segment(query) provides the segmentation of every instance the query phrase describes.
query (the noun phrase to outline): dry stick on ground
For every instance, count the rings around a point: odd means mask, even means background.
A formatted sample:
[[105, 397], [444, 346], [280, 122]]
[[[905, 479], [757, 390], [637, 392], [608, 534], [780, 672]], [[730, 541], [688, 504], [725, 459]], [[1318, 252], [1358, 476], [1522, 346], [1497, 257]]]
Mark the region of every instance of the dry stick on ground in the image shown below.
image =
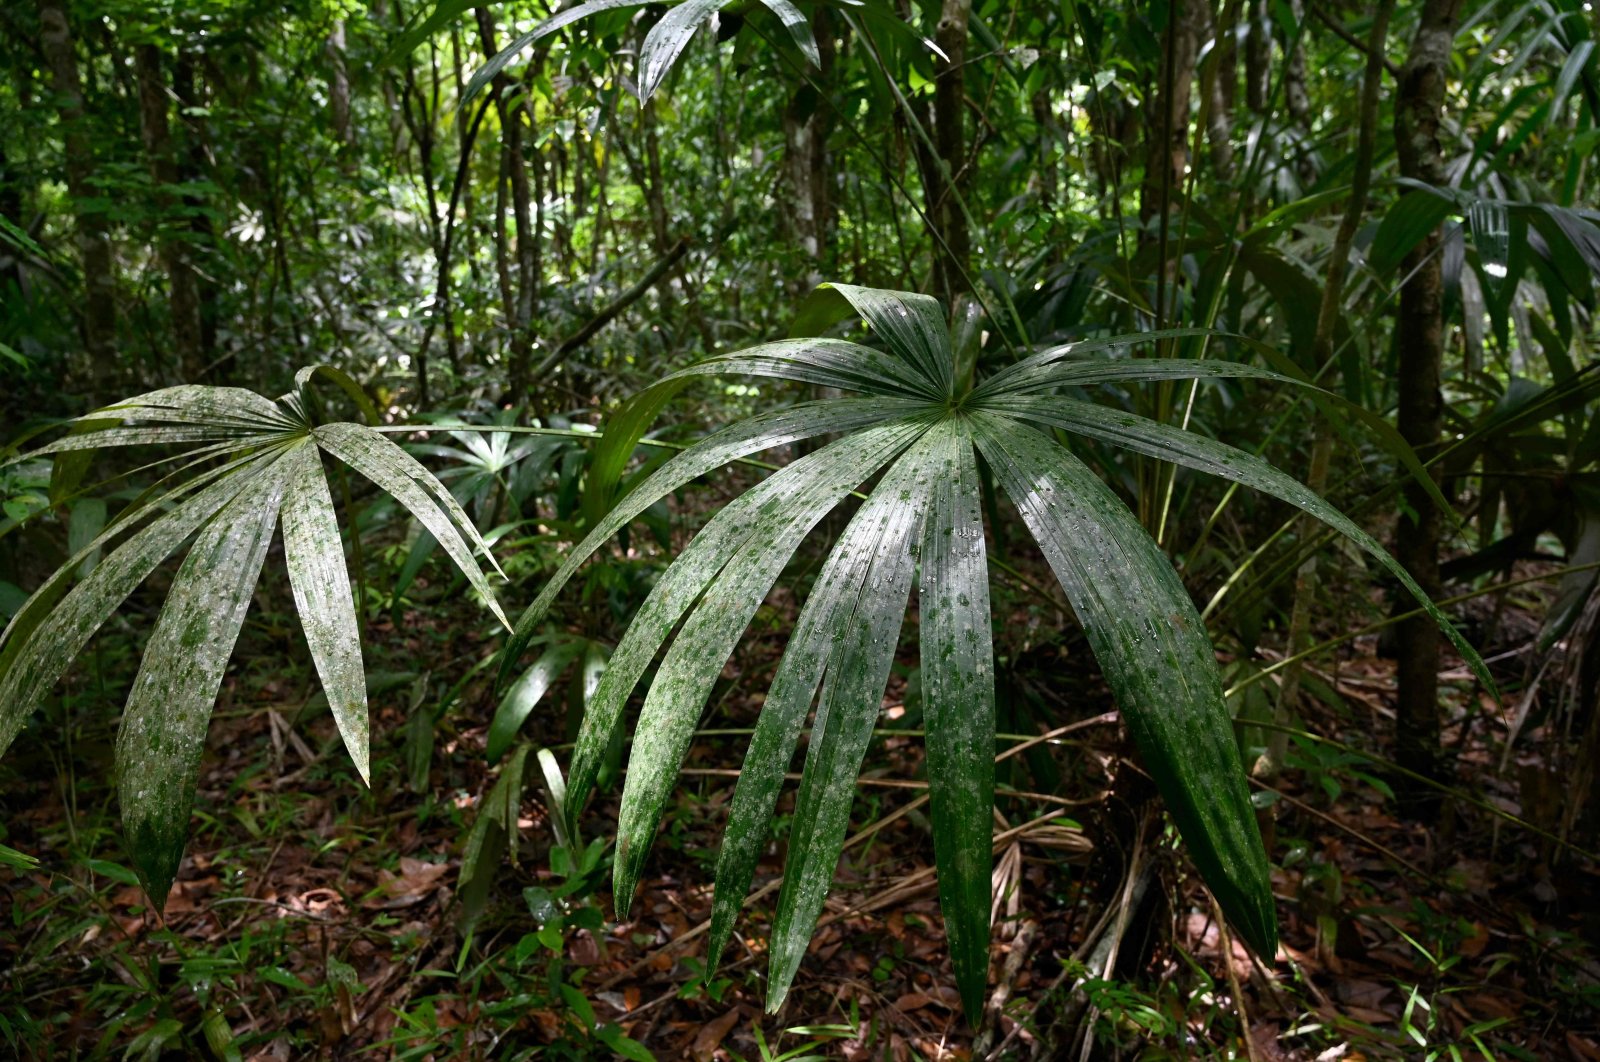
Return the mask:
[[[1035, 921], [1029, 920], [1023, 922], [1007, 956], [996, 986], [988, 1002], [982, 1021], [982, 1027], [973, 1045], [972, 1054], [975, 1058], [986, 1054], [1000, 1028], [1000, 1020], [1022, 967], [1034, 943], [1039, 926]], [[1020, 1024], [1014, 1024], [1014, 1029], [1021, 1028]]]
[[1219, 929], [1219, 943], [1227, 978], [1239, 1020], [1249, 1062], [1260, 1062], [1238, 976], [1232, 960], [1232, 936], [1215, 897], [1211, 895], [1210, 900], [1214, 918]]
[[[599, 990], [609, 990], [624, 982], [650, 965], [658, 955], [674, 950], [706, 933], [710, 927], [710, 920], [705, 920], [679, 936], [665, 943], [622, 971], [609, 978], [599, 986]], [[1039, 744], [1048, 742], [1080, 729], [1114, 722], [1120, 717], [1114, 711], [1068, 724], [1008, 748], [995, 757], [1000, 762]], [[852, 835], [844, 844], [846, 850], [864, 842], [877, 832], [927, 803], [929, 798], [924, 794]], [[750, 907], [778, 889], [782, 882], [781, 877], [760, 887], [746, 897], [742, 906]], [[1019, 834], [1023, 831], [1056, 818], [1058, 813], [1053, 812], [993, 838], [997, 844]], [[904, 878], [895, 888], [903, 888], [913, 881], [932, 874], [932, 868], [926, 868]], [[838, 919], [832, 916], [818, 923], [818, 928]]]
[[[1096, 956], [1089, 962], [1089, 971], [1092, 975], [1098, 968], [1100, 977], [1110, 980], [1132, 912], [1141, 902], [1152, 873], [1151, 869], [1142, 865], [1145, 846], [1155, 814], [1147, 803], [1136, 831], [1129, 875], [1119, 904], [1114, 928], [1106, 939], [1106, 946], [1097, 950]], [[1093, 1026], [1100, 1012], [1098, 1006], [1090, 1006], [1083, 1027], [1083, 1036], [1080, 1062], [1088, 1062], [1093, 1045]], [[1105, 952], [1103, 966], [1098, 962], [1101, 950]]]

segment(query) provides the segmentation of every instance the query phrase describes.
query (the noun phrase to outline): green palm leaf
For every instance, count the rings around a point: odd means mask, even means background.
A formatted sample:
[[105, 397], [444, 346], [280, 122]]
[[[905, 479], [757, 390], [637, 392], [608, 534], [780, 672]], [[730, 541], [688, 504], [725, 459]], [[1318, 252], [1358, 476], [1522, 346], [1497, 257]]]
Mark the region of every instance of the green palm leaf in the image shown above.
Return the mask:
[[926, 718], [929, 795], [941, 905], [956, 978], [967, 1014], [981, 1013], [987, 977], [992, 860], [991, 845], [994, 769], [991, 751], [995, 722], [992, 639], [986, 553], [977, 460], [964, 426], [945, 433], [934, 456], [936, 477], [923, 529], [919, 597], [922, 674]]
[[[1238, 377], [1303, 385], [1304, 381], [1255, 366], [1185, 359], [1084, 359], [1155, 337], [1112, 337], [1040, 352], [960, 393], [942, 309], [923, 296], [833, 284], [808, 299], [792, 329], [800, 338], [718, 357], [666, 377], [630, 401], [596, 456], [601, 504], [609, 506], [521, 619], [501, 666], [506, 673], [576, 567], [644, 508], [717, 465], [797, 439], [839, 430], [845, 437], [781, 470], [718, 512], [661, 578], [627, 630], [585, 717], [572, 765], [572, 815], [592, 785], [631, 691], [663, 645], [669, 645], [640, 717], [623, 795], [615, 889], [619, 912], [626, 910], [662, 809], [716, 675], [792, 552], [825, 511], [887, 464], [823, 565], [788, 640], [748, 748], [718, 860], [710, 946], [713, 965], [725, 947], [765, 842], [787, 765], [816, 703], [773, 934], [768, 1004], [780, 1005], [806, 948], [842, 846], [857, 772], [877, 718], [912, 580], [920, 563], [921, 646], [935, 857], [957, 979], [969, 1014], [981, 1005], [987, 965], [993, 775], [993, 658], [978, 469], [981, 452], [1067, 592], [1139, 748], [1206, 882], [1248, 944], [1268, 955], [1276, 948], [1276, 925], [1267, 869], [1210, 643], [1196, 609], [1168, 562], [1121, 501], [1072, 454], [1022, 420], [1088, 435], [1265, 490], [1320, 517], [1414, 586], [1375, 541], [1320, 498], [1257, 458], [1176, 429], [1049, 393], [1059, 388], [1127, 381]], [[725, 373], [765, 376], [856, 390], [868, 396], [768, 413], [718, 432], [664, 464], [614, 506], [608, 494], [642, 434], [668, 399], [692, 377]], [[864, 320], [886, 350], [816, 335], [854, 318]], [[1416, 475], [1423, 470], [1409, 449], [1383, 436]], [[1167, 338], [1215, 335], [1199, 329], [1173, 329]], [[833, 478], [822, 462], [840, 464], [851, 473]], [[1478, 656], [1452, 633], [1475, 668]], [[1312, 388], [1314, 401], [1337, 401]]]
[[[184, 386], [150, 392], [79, 418], [74, 434], [17, 459], [49, 454], [79, 455], [102, 447], [164, 443], [190, 446], [180, 453], [190, 477], [161, 494], [129, 505], [26, 600], [0, 638], [0, 753], [7, 749], [38, 703], [103, 623], [162, 561], [195, 535], [143, 657], [118, 734], [117, 765], [126, 836], [146, 889], [162, 905], [181, 858], [196, 774], [210, 712], [280, 515], [291, 585], [314, 662], [341, 734], [364, 781], [369, 775], [367, 705], [356, 612], [332, 501], [318, 452], [339, 457], [390, 492], [438, 538], [503, 624], [505, 620], [472, 549], [490, 557], [482, 537], [443, 485], [399, 447], [361, 424], [314, 422], [321, 407], [310, 387], [315, 377], [328, 379], [350, 396], [370, 421], [376, 412], [349, 376], [324, 366], [297, 373], [295, 391], [276, 402], [242, 389]], [[110, 549], [73, 585], [86, 559]]]
[[930, 488], [936, 437], [912, 449], [892, 467], [852, 522], [861, 526], [868, 541], [865, 549], [851, 554], [851, 563], [865, 570], [851, 612], [826, 637], [837, 641], [824, 678], [790, 834], [790, 851], [773, 925], [767, 1003], [769, 1011], [781, 1006], [808, 944], [841, 853], [860, 766], [880, 711], [915, 568], [913, 552]]
[[1266, 858], [1257, 829], [1212, 650], [1196, 608], [1163, 555], [1121, 501], [1079, 460], [1035, 430], [993, 415], [975, 414], [978, 445], [1039, 545], [1073, 607], [1140, 751], [1200, 870], [1229, 917], [1258, 952], [1269, 957], [1276, 951], [1276, 932]]
[[362, 779], [370, 784], [369, 731], [365, 674], [361, 656], [359, 626], [332, 498], [316, 447], [307, 445], [293, 451], [282, 513], [282, 527], [286, 566], [305, 637], [339, 732]]
[[[177, 872], [187, 835], [193, 791], [211, 711], [270, 544], [293, 457], [277, 457], [205, 525], [180, 568], [147, 647], [125, 709], [116, 744], [116, 764], [124, 825], [136, 865], [150, 897], [165, 897]], [[290, 453], [308, 448], [303, 442]]]

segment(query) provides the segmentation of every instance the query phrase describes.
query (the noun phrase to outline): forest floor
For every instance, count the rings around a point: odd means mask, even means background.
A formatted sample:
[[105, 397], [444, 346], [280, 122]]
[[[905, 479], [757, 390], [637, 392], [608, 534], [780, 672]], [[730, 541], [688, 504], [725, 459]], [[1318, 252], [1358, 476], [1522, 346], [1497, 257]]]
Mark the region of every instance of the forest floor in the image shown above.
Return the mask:
[[[121, 851], [109, 765], [117, 696], [90, 677], [128, 670], [132, 639], [114, 635], [78, 668], [51, 727], [33, 726], [0, 768], [0, 815], [7, 843], [41, 858], [37, 872], [0, 872], [12, 916], [0, 936], [0, 1032], [26, 1057], [247, 1058], [605, 1058], [646, 1048], [660, 1059], [1077, 1057], [1086, 1034], [1097, 1058], [1445, 1058], [1600, 1059], [1600, 864], [1470, 804], [1452, 800], [1432, 828], [1410, 821], [1366, 758], [1297, 741], [1269, 812], [1283, 945], [1272, 963], [1255, 961], [1220, 929], [1174, 835], [1150, 807], [1104, 689], [1069, 643], [1025, 664], [1055, 730], [1019, 715], [1006, 724], [1049, 740], [1001, 743], [991, 1004], [975, 1031], [961, 1016], [943, 940], [921, 784], [922, 744], [914, 732], [914, 694], [899, 671], [860, 787], [851, 840], [811, 951], [782, 1010], [763, 1014], [765, 942], [783, 856], [788, 795], [743, 926], [709, 983], [702, 975], [714, 860], [744, 738], [712, 733], [696, 741], [628, 921], [614, 922], [607, 848], [595, 843], [586, 866], [553, 869], [542, 790], [528, 786], [514, 864], [501, 868], [483, 917], [464, 928], [457, 888], [467, 830], [490, 780], [483, 752], [493, 692], [476, 679], [432, 728], [409, 726], [414, 692], [446, 687], [493, 653], [492, 641], [461, 638], [435, 607], [371, 629], [373, 788], [361, 787], [304, 670], [283, 669], [297, 652], [287, 602], [270, 603], [247, 633], [210, 731], [191, 846], [163, 918], [151, 911]], [[1461, 703], [1446, 737], [1483, 802], [1533, 816], [1540, 786], [1560, 783], [1538, 768], [1539, 732], [1523, 735], [1529, 761], [1499, 770], [1509, 707]], [[1320, 680], [1338, 695], [1317, 706], [1308, 729], [1378, 754], [1392, 728], [1393, 668], [1359, 640]], [[724, 673], [717, 727], [752, 724], [793, 603], [780, 591]], [[588, 809], [589, 836], [606, 837], [615, 822], [615, 793]], [[532, 723], [540, 741], [563, 741], [563, 719]], [[417, 661], [444, 662], [418, 688]]]

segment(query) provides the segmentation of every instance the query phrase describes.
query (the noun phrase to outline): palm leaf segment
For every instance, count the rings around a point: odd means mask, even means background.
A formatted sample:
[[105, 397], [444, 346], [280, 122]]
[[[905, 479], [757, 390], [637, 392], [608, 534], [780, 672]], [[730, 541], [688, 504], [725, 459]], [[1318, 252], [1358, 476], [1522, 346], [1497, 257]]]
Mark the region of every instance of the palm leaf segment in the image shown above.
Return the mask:
[[[150, 392], [80, 418], [74, 434], [10, 461], [119, 446], [184, 443], [183, 464], [168, 479], [196, 471], [163, 494], [137, 502], [32, 595], [0, 636], [0, 753], [4, 753], [39, 702], [95, 632], [161, 562], [193, 537], [149, 640], [119, 728], [115, 757], [125, 834], [146, 890], [163, 905], [182, 856], [207, 724], [275, 529], [280, 525], [288, 574], [305, 635], [341, 736], [364, 781], [369, 775], [367, 699], [356, 611], [329, 484], [322, 468], [323, 452], [344, 462], [400, 501], [440, 543], [503, 623], [507, 622], [473, 553], [489, 557], [488, 548], [453, 496], [416, 459], [367, 425], [346, 422], [316, 423], [313, 377], [329, 378], [356, 399], [370, 423], [377, 414], [355, 383], [338, 371], [318, 366], [300, 371], [294, 391], [275, 402], [238, 388], [186, 386]], [[85, 559], [120, 542], [75, 585], [71, 576]]]
[[815, 709], [773, 933], [768, 1006], [781, 1005], [809, 940], [842, 848], [856, 777], [878, 715], [911, 586], [918, 586], [931, 810], [939, 888], [958, 983], [969, 1015], [979, 1013], [988, 965], [994, 693], [986, 550], [980, 510], [979, 456], [1015, 504], [1074, 608], [1148, 766], [1202, 875], [1243, 937], [1263, 955], [1275, 953], [1276, 926], [1268, 873], [1208, 636], [1193, 604], [1167, 560], [1126, 508], [1085, 465], [1033, 425], [1087, 435], [1256, 487], [1316, 515], [1373, 555], [1417, 596], [1477, 667], [1477, 656], [1378, 543], [1308, 489], [1248, 453], [1164, 425], [1059, 395], [1061, 387], [1106, 380], [1246, 376], [1296, 382], [1263, 369], [1219, 362], [1082, 358], [1149, 337], [1131, 336], [1042, 352], [962, 392], [941, 307], [926, 296], [833, 284], [804, 306], [797, 330], [813, 336], [848, 316], [864, 318], [888, 352], [833, 338], [794, 338], [715, 358], [659, 381], [618, 413], [595, 459], [599, 474], [620, 469], [654, 411], [692, 376], [729, 373], [774, 377], [857, 391], [864, 396], [812, 402], [728, 426], [662, 466], [598, 522], [521, 619], [502, 663], [507, 675], [557, 594], [583, 561], [648, 505], [707, 471], [747, 454], [825, 433], [843, 436], [786, 466], [717, 513], [661, 578], [617, 648], [584, 719], [571, 767], [568, 808], [581, 808], [634, 686], [675, 629], [637, 721], [620, 813], [614, 898], [625, 916], [669, 792], [713, 684], [748, 622], [799, 544], [825, 513], [863, 483], [881, 476], [834, 546], [797, 620], [746, 755], [718, 860], [711, 946], [713, 962], [727, 942], [766, 838], [786, 767], [814, 705]]

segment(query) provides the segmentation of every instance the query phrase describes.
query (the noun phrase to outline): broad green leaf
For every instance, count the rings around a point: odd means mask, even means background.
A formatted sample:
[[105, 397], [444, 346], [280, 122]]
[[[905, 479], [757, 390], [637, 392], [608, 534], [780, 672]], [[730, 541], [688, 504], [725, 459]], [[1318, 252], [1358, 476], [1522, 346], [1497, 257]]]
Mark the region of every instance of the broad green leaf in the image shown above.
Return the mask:
[[[823, 515], [850, 490], [872, 474], [923, 430], [923, 424], [901, 421], [866, 428], [786, 466], [718, 511], [657, 582], [614, 651], [583, 721], [568, 778], [574, 813], [588, 796], [614, 728], [619, 724], [624, 704], [643, 673], [677, 623], [736, 554], [750, 543], [774, 537], [774, 520], [786, 510]], [[614, 902], [625, 905], [629, 898], [618, 892]]]
[[990, 407], [1074, 433], [1090, 436], [1149, 456], [1202, 471], [1263, 491], [1299, 508], [1349, 538], [1386, 568], [1434, 619], [1488, 689], [1495, 685], [1478, 653], [1408, 573], [1381, 544], [1322, 497], [1259, 457], [1209, 438], [1140, 417], [1064, 397], [1020, 396], [993, 400]]
[[146, 648], [119, 727], [115, 757], [124, 833], [148, 897], [161, 908], [178, 870], [187, 837], [193, 794], [211, 712], [271, 541], [289, 470], [289, 457], [285, 455], [249, 478], [243, 490], [205, 524], [180, 568]]
[[826, 635], [835, 644], [817, 707], [789, 840], [789, 852], [772, 928], [767, 1003], [769, 1013], [780, 1007], [807, 948], [841, 855], [860, 766], [879, 716], [915, 569], [914, 549], [939, 463], [933, 458], [942, 431], [914, 446], [893, 464], [853, 520], [877, 533], [868, 549], [853, 556], [854, 563], [867, 569], [851, 615]]
[[789, 0], [761, 0], [762, 4], [772, 12], [781, 20], [795, 44], [813, 67], [820, 67], [821, 61], [817, 45], [809, 25], [803, 13]]
[[90, 547], [105, 531], [108, 518], [107, 508], [104, 500], [99, 498], [83, 498], [72, 504], [68, 530], [68, 553], [74, 555], [87, 552], [86, 558], [75, 568], [79, 576], [86, 576], [98, 560], [98, 550]]
[[343, 370], [327, 365], [305, 366], [296, 372], [295, 389], [304, 405], [311, 401], [310, 385], [316, 377], [325, 378], [340, 388], [357, 408], [369, 426], [378, 424], [380, 419], [376, 406], [357, 381]]
[[622, 8], [643, 6], [642, 0], [590, 0], [555, 14], [515, 40], [495, 55], [473, 74], [462, 94], [462, 105], [468, 103], [505, 68], [536, 42], [566, 26], [600, 12]]
[[752, 417], [714, 433], [668, 461], [610, 510], [572, 551], [517, 622], [516, 632], [503, 650], [499, 681], [504, 683], [556, 597], [579, 567], [617, 531], [655, 502], [707, 472], [747, 455], [830, 432], [849, 432], [901, 415], [913, 406], [909, 403], [886, 400], [848, 398], [813, 402]]
[[150, 426], [109, 428], [84, 434], [74, 434], [52, 443], [11, 457], [0, 463], [1, 468], [26, 460], [58, 453], [95, 450], [108, 447], [240, 440], [259, 445], [263, 436], [255, 430], [232, 427], [224, 428], [205, 426]]
[[973, 400], [986, 401], [990, 396], [1033, 393], [1059, 387], [1085, 387], [1114, 382], [1236, 378], [1259, 379], [1276, 383], [1305, 385], [1303, 381], [1273, 370], [1241, 363], [1214, 359], [1156, 358], [1118, 358], [1086, 360], [1057, 360], [1034, 362], [1003, 378], [997, 376], [975, 390]]
[[926, 722], [927, 773], [940, 900], [955, 974], [966, 1015], [982, 1014], [986, 989], [990, 936], [995, 709], [992, 638], [987, 565], [978, 471], [969, 431], [963, 421], [961, 429], [945, 432], [931, 458], [935, 478], [921, 536], [919, 606], [922, 690]]
[[127, 506], [91, 541], [80, 548], [13, 612], [6, 628], [0, 634], [0, 678], [4, 675], [34, 630], [67, 591], [75, 574], [88, 574], [83, 569], [93, 560], [116, 538], [129, 532], [140, 524], [164, 511], [166, 507], [258, 459], [258, 455], [251, 455], [200, 473], [158, 498], [136, 501]]
[[478, 0], [440, 0], [423, 19], [415, 21], [425, 7], [420, 7], [412, 17], [412, 23], [398, 39], [393, 42], [383, 57], [382, 65], [386, 66], [399, 62], [423, 43], [477, 5]]
[[926, 295], [834, 283], [819, 286], [801, 307], [791, 334], [815, 333], [845, 318], [852, 310], [868, 323], [893, 354], [915, 367], [933, 387], [932, 397], [944, 397], [950, 394], [953, 381], [953, 360], [944, 309], [936, 299]]
[[1187, 327], [1117, 335], [1070, 342], [1044, 349], [1003, 368], [979, 383], [970, 396], [974, 400], [992, 393], [1016, 391], [1046, 368], [1065, 362], [1081, 362], [1098, 366], [1121, 365], [1132, 359], [1098, 357], [1106, 352], [1169, 339], [1193, 339], [1219, 335], [1215, 331], [1203, 328]]
[[1414, 189], [1404, 193], [1384, 216], [1368, 250], [1368, 264], [1375, 274], [1383, 276], [1398, 268], [1405, 255], [1457, 209], [1454, 201], [1431, 190]]
[[1268, 867], [1221, 689], [1214, 653], [1195, 606], [1162, 553], [1118, 498], [1072, 454], [1029, 426], [982, 412], [973, 414], [978, 444], [1001, 486], [1011, 498], [1071, 602], [1127, 724], [1203, 878], [1245, 940], [1262, 956], [1275, 955], [1277, 933]]
[[307, 643], [341, 737], [363, 781], [370, 784], [368, 704], [358, 619], [333, 501], [315, 444], [298, 446], [285, 460], [290, 464], [282, 511], [282, 533], [289, 580]]
[[639, 97], [642, 103], [652, 97], [694, 34], [729, 0], [682, 0], [673, 7], [651, 28], [640, 49], [638, 64]]
[[491, 764], [497, 762], [514, 740], [528, 716], [559, 676], [586, 645], [583, 640], [571, 639], [557, 644], [540, 657], [506, 693], [497, 708], [488, 729], [486, 755]]
[[772, 680], [737, 782], [718, 858], [707, 970], [714, 970], [729, 938], [769, 835], [784, 776], [836, 645], [833, 637], [850, 619], [870, 570], [868, 559], [880, 539], [881, 527], [858, 515], [846, 528], [823, 565], [789, 635], [788, 643]]
[[[494, 561], [471, 521], [433, 476], [403, 449], [382, 436], [354, 424], [344, 422], [317, 426], [313, 431], [319, 445], [388, 492], [405, 507], [432, 533], [501, 623], [509, 629], [510, 625], [459, 527], [468, 531], [485, 556]], [[440, 496], [451, 499], [443, 508]]]
[[607, 422], [605, 433], [593, 452], [585, 478], [582, 506], [586, 523], [592, 527], [602, 522], [617, 502], [616, 491], [624, 470], [633, 456], [639, 442], [664, 405], [686, 385], [687, 380], [662, 380], [630, 397]]
[[222, 476], [139, 531], [103, 559], [86, 578], [51, 605], [84, 555], [80, 554], [34, 594], [12, 620], [0, 642], [0, 754], [7, 749], [37, 703], [102, 624], [156, 566], [243, 489], [261, 467], [282, 453], [276, 448], [239, 463], [231, 475]]

